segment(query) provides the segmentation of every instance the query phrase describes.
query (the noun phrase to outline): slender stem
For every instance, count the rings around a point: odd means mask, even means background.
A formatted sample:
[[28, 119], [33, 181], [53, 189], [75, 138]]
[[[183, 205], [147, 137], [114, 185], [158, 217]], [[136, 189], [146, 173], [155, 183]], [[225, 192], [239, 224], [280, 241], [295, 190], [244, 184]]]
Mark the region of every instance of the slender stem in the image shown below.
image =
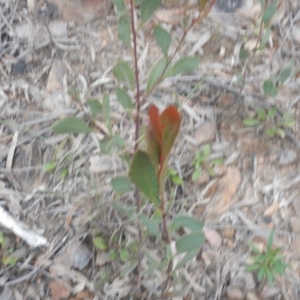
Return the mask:
[[[136, 105], [135, 128], [135, 148], [134, 146], [135, 153], [138, 149], [138, 145], [140, 124], [140, 93], [139, 72], [138, 67], [137, 44], [137, 34], [135, 26], [134, 11], [134, 0], [130, 0], [131, 28], [132, 37], [133, 41], [133, 52], [134, 70], [136, 89], [135, 99]], [[139, 191], [136, 188], [135, 193], [136, 205], [136, 209], [138, 217], [137, 223], [138, 231], [138, 266], [137, 264], [138, 272], [137, 287], [137, 291], [141, 292], [141, 285], [142, 263], [142, 249], [143, 237], [140, 219], [139, 214], [141, 206], [141, 200]]]
[[130, 0], [131, 28], [132, 35], [133, 41], [133, 53], [134, 67], [134, 71], [136, 87], [136, 91], [135, 98], [136, 106], [135, 127], [135, 151], [137, 151], [138, 147], [138, 143], [140, 124], [140, 90], [139, 73], [138, 66], [137, 45], [137, 32], [135, 27], [134, 10], [134, 0]]
[[197, 23], [201, 22], [208, 14], [212, 7], [215, 3], [218, 0], [212, 0], [210, 4], [205, 9], [202, 14], [201, 12], [198, 17], [193, 19], [191, 23], [188, 27], [184, 32], [175, 50], [168, 60], [168, 61], [161, 75], [154, 86], [147, 92], [143, 95], [143, 98], [141, 102], [142, 102], [149, 96], [162, 80], [165, 73], [165, 72], [172, 61], [179, 50], [186, 37], [186, 36], [193, 26]]

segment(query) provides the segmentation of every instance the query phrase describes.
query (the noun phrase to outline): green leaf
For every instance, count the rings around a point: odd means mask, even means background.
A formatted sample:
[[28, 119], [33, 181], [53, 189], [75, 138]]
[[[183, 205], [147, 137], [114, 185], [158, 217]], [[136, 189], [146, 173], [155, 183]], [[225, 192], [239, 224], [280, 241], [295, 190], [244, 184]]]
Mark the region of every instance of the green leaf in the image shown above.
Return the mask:
[[269, 109], [268, 113], [267, 118], [270, 120], [274, 119], [275, 116], [277, 111], [276, 107], [273, 107]]
[[112, 260], [115, 260], [117, 257], [117, 251], [116, 250], [112, 250], [109, 255], [110, 255], [110, 259]]
[[122, 193], [127, 192], [131, 190], [131, 183], [128, 177], [117, 177], [112, 179], [111, 180], [111, 184], [114, 190]]
[[185, 227], [193, 231], [199, 231], [203, 229], [203, 223], [195, 218], [188, 216], [178, 216], [174, 218], [170, 226], [170, 230], [173, 231], [178, 229], [182, 227]]
[[285, 134], [286, 136], [284, 129], [280, 128], [277, 128], [276, 133], [279, 137], [283, 139], [284, 137], [285, 139]]
[[66, 168], [65, 168], [61, 171], [60, 176], [60, 178], [65, 178], [66, 177], [68, 173], [68, 169]]
[[112, 150], [114, 147], [122, 149], [124, 147], [125, 143], [123, 139], [119, 135], [115, 135], [111, 137], [106, 137], [102, 140], [100, 142], [100, 148], [103, 153], [110, 154]]
[[177, 254], [184, 253], [182, 252], [187, 252], [198, 249], [199, 251], [200, 247], [204, 244], [205, 239], [203, 233], [199, 232], [195, 232], [193, 233], [184, 235], [177, 240], [176, 244]]
[[273, 3], [269, 5], [268, 5], [263, 14], [263, 21], [265, 25], [269, 25], [268, 24], [276, 12], [277, 5], [277, 1], [274, 2], [276, 3]]
[[264, 49], [269, 40], [271, 33], [271, 29], [272, 28], [268, 27], [264, 30], [264, 33], [262, 39], [262, 40], [258, 49], [256, 49], [254, 50]]
[[159, 237], [160, 233], [157, 226], [153, 221], [143, 214], [140, 217], [142, 224], [148, 229], [151, 234], [152, 234], [157, 238]]
[[2, 262], [4, 266], [12, 266], [16, 264], [18, 260], [18, 258], [16, 257], [4, 255], [2, 258]]
[[43, 167], [46, 172], [51, 172], [55, 169], [57, 164], [55, 162], [51, 162], [49, 163], [45, 163]]
[[267, 246], [267, 252], [271, 251], [272, 249], [272, 247], [274, 239], [274, 230], [272, 230], [269, 236]]
[[148, 77], [147, 83], [146, 92], [150, 91], [158, 82], [160, 78], [161, 78], [166, 67], [167, 62], [165, 58], [164, 58], [160, 60], [152, 67], [152, 68]]
[[68, 117], [54, 124], [52, 128], [54, 133], [59, 134], [69, 134], [86, 133], [90, 133], [92, 130], [85, 122], [75, 117]]
[[93, 243], [96, 248], [100, 250], [107, 250], [108, 247], [106, 242], [104, 238], [102, 237], [97, 237], [93, 238]]
[[292, 70], [293, 69], [289, 66], [290, 67], [287, 67], [282, 70], [281, 71], [279, 75], [279, 82], [281, 85], [285, 83], [286, 80], [290, 77]]
[[124, 44], [130, 48], [131, 46], [131, 40], [130, 36], [131, 36], [130, 22], [130, 18], [128, 13], [126, 12], [124, 12], [119, 16], [118, 21], [117, 29], [118, 31], [118, 37]]
[[258, 108], [256, 112], [259, 119], [259, 120], [263, 121], [266, 120], [266, 113], [264, 109], [260, 108]]
[[95, 118], [102, 110], [102, 106], [100, 102], [96, 99], [88, 99], [87, 101], [87, 105], [88, 104], [90, 108], [92, 113], [92, 117]]
[[273, 127], [266, 128], [265, 131], [268, 136], [272, 138], [275, 136], [276, 132], [276, 127], [272, 126]]
[[192, 250], [186, 253], [186, 254], [182, 260], [180, 260], [180, 261], [176, 266], [174, 270], [175, 271], [180, 269], [190, 260], [197, 256], [199, 252], [199, 249], [195, 249], [193, 250]]
[[124, 204], [117, 201], [114, 201], [112, 204], [113, 208], [128, 218], [133, 218], [135, 215], [135, 210], [131, 208]]
[[259, 125], [259, 120], [254, 118], [247, 118], [243, 120], [243, 125], [247, 127], [252, 127], [257, 125], [258, 123]]
[[192, 181], [194, 181], [198, 180], [201, 174], [202, 170], [201, 168], [198, 168], [193, 172], [192, 177]]
[[4, 232], [0, 232], [0, 246], [4, 246], [5, 244], [5, 237], [3, 233]]
[[186, 57], [179, 60], [173, 65], [172, 70], [172, 76], [174, 76], [180, 74], [191, 72], [195, 70], [198, 66], [200, 62], [200, 59], [197, 57]]
[[103, 99], [103, 114], [105, 121], [107, 127], [110, 132], [112, 132], [111, 116], [110, 113], [110, 99], [108, 95], [106, 94], [104, 94]]
[[271, 79], [268, 80], [263, 83], [263, 87], [264, 95], [267, 96], [271, 96], [275, 97], [277, 95], [278, 91], [275, 85], [273, 80]]
[[117, 98], [120, 103], [124, 109], [132, 109], [133, 106], [132, 103], [131, 99], [127, 93], [127, 92], [122, 89], [118, 87], [116, 91]]
[[141, 3], [141, 23], [144, 24], [145, 22], [153, 13], [158, 7], [161, 3], [161, 0], [142, 0]]
[[241, 49], [240, 53], [239, 54], [239, 59], [242, 65], [244, 65], [244, 64], [246, 60], [249, 56], [249, 54], [248, 50], [244, 49]]
[[124, 0], [112, 0], [113, 3], [117, 9], [117, 13], [120, 13], [125, 11], [126, 10], [126, 6]]
[[154, 204], [159, 205], [158, 195], [159, 193], [159, 185], [156, 173], [154, 168], [147, 153], [139, 150], [135, 154], [133, 158], [129, 173], [129, 176], [131, 180], [144, 195], [147, 198]]
[[154, 35], [156, 40], [166, 58], [168, 54], [168, 50], [171, 43], [171, 35], [165, 29], [158, 25], [156, 25], [154, 29]]
[[119, 253], [119, 257], [122, 262], [126, 262], [129, 256], [129, 252], [125, 249], [121, 249]]
[[134, 81], [134, 74], [131, 67], [130, 66], [127, 62], [123, 61], [118, 61], [113, 68], [113, 73], [117, 80], [124, 82], [130, 86], [131, 87], [133, 87]]

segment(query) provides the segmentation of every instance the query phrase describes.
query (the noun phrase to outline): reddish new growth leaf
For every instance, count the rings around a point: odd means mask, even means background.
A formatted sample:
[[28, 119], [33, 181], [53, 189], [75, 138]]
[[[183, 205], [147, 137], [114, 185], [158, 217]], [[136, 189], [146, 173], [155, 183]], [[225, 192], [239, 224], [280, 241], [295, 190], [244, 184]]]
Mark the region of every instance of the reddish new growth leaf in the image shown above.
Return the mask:
[[180, 129], [181, 122], [181, 118], [177, 109], [175, 106], [168, 106], [159, 116], [159, 112], [156, 106], [152, 105], [149, 110], [149, 115], [150, 123], [147, 129], [147, 140], [148, 152], [152, 162], [157, 169], [159, 165], [161, 169], [172, 148], [174, 144]]

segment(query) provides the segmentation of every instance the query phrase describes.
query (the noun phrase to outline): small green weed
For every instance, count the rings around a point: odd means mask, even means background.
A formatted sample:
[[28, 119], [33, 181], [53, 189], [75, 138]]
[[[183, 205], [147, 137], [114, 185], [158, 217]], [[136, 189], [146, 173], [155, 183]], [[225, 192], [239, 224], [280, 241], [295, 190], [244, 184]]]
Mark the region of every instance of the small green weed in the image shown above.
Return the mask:
[[268, 241], [267, 248], [265, 252], [261, 252], [254, 244], [249, 242], [249, 246], [254, 254], [251, 258], [253, 262], [245, 269], [250, 272], [257, 272], [257, 278], [259, 281], [263, 281], [267, 280], [270, 285], [273, 285], [276, 277], [281, 276], [285, 274], [285, 270], [290, 266], [284, 262], [284, 256], [280, 253], [281, 249], [272, 247], [274, 238], [274, 231], [272, 231], [269, 237]]
[[285, 128], [293, 128], [294, 122], [287, 112], [282, 115], [283, 116], [278, 118], [276, 114], [277, 110], [274, 106], [267, 111], [261, 108], [257, 109], [255, 117], [251, 118], [247, 118], [243, 120], [243, 125], [247, 127], [262, 126], [265, 134], [272, 138], [278, 136], [281, 138], [285, 138]]
[[208, 144], [204, 146], [202, 150], [197, 152], [193, 161], [192, 164], [194, 167], [194, 171], [192, 175], [192, 180], [195, 181], [200, 177], [202, 171], [205, 170], [212, 178], [214, 175], [214, 167], [223, 163], [223, 159], [219, 158], [211, 160], [209, 160], [209, 156], [211, 153], [211, 149], [209, 144]]

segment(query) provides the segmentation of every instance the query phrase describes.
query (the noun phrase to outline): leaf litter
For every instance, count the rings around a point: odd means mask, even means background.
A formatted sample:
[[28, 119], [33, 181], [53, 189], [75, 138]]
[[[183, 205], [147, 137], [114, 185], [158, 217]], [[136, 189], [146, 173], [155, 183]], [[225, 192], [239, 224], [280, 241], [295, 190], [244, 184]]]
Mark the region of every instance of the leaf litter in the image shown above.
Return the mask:
[[[0, 269], [1, 295], [30, 295], [43, 281], [46, 287], [35, 296], [44, 299], [61, 299], [67, 296], [66, 290], [59, 289], [68, 283], [75, 296], [87, 290], [102, 299], [127, 297], [134, 289], [130, 271], [135, 267], [128, 262], [124, 264], [107, 260], [96, 266], [89, 260], [84, 268], [78, 270], [56, 264], [56, 272], [62, 277], [53, 279], [49, 267], [55, 267], [55, 258], [64, 253], [65, 243], [78, 238], [87, 247], [89, 254], [93, 250], [91, 238], [100, 232], [108, 241], [118, 227], [127, 241], [134, 240], [136, 232], [121, 215], [112, 209], [111, 202], [116, 200], [110, 185], [112, 174], [120, 172], [120, 165], [113, 160], [95, 158], [103, 156], [98, 141], [108, 132], [101, 120], [97, 120], [102, 134], [91, 136], [80, 135], [78, 139], [51, 136], [51, 126], [62, 116], [74, 116], [81, 104], [69, 95], [70, 88], [78, 88], [79, 99], [85, 95], [101, 98], [103, 90], [115, 91], [115, 86], [110, 74], [111, 67], [123, 53], [119, 50], [113, 11], [90, 22], [91, 17], [73, 10], [62, 12], [62, 23], [75, 18], [75, 23], [54, 25], [55, 8], [38, 0], [33, 14], [25, 18], [20, 4], [16, 6], [17, 1], [1, 1], [2, 14], [7, 22], [3, 25], [7, 33], [2, 39], [3, 59], [0, 69], [0, 100], [1, 110], [0, 139], [1, 159], [0, 164], [1, 204], [16, 220], [20, 218], [31, 229], [46, 236], [51, 248], [43, 247], [36, 252], [27, 247], [29, 261], [21, 259], [16, 265]], [[177, 141], [175, 154], [171, 158], [171, 164], [179, 163], [184, 181], [184, 195], [177, 194], [174, 209], [186, 209], [211, 228], [201, 256], [185, 265], [182, 271], [185, 287], [183, 291], [179, 284], [173, 293], [179, 298], [190, 297], [209, 299], [232, 299], [232, 294], [239, 295], [243, 289], [233, 278], [246, 266], [247, 243], [254, 236], [266, 240], [271, 228], [280, 236], [274, 242], [282, 247], [293, 268], [289, 273], [294, 282], [284, 278], [272, 289], [259, 282], [247, 292], [246, 296], [259, 298], [276, 294], [283, 299], [294, 299], [292, 291], [299, 282], [298, 274], [300, 266], [295, 253], [298, 234], [296, 221], [299, 203], [294, 197], [298, 182], [299, 158], [289, 159], [289, 164], [282, 164], [284, 151], [298, 153], [300, 137], [296, 127], [289, 130], [286, 139], [269, 139], [254, 130], [243, 127], [242, 120], [249, 110], [259, 105], [266, 109], [275, 104], [279, 111], [289, 110], [295, 119], [295, 124], [299, 124], [299, 101], [295, 100], [299, 92], [298, 75], [294, 74], [286, 83], [284, 97], [279, 92], [278, 99], [270, 97], [262, 101], [261, 83], [289, 63], [284, 57], [292, 58], [299, 44], [299, 20], [296, 1], [289, 1], [289, 6], [280, 9], [272, 21], [280, 27], [272, 31], [268, 47], [254, 56], [247, 72], [243, 90], [238, 85], [239, 62], [235, 52], [244, 36], [249, 41], [256, 38], [252, 25], [257, 19], [257, 6], [229, 14], [235, 25], [228, 24], [229, 16], [215, 9], [205, 24], [197, 25], [181, 51], [203, 56], [200, 66], [192, 75], [176, 76], [149, 97], [149, 101], [164, 107], [170, 104], [182, 105], [183, 125], [181, 135], [185, 137]], [[221, 178], [210, 178], [201, 183], [191, 181], [192, 161], [199, 146], [193, 135], [199, 124], [211, 119], [211, 108], [216, 116], [216, 134], [203, 140], [211, 145], [212, 155], [221, 155], [227, 165]], [[112, 127], [119, 126], [122, 136], [130, 142], [132, 138], [134, 125], [115, 100], [111, 104]], [[141, 43], [150, 45], [141, 65], [141, 76], [146, 79], [146, 72], [159, 58], [148, 36], [140, 37]], [[156, 293], [163, 274], [156, 269], [142, 284], [149, 298]], [[162, 7], [155, 17], [173, 28], [175, 35], [180, 36], [180, 21]], [[55, 90], [50, 85], [58, 87], [63, 106], [59, 109], [55, 101], [48, 104], [44, 101], [46, 93]], [[42, 165], [53, 161], [57, 165], [52, 173], [40, 180]], [[8, 231], [4, 231], [10, 245], [16, 252], [21, 241]], [[39, 164], [30, 159], [38, 153], [28, 147], [35, 138], [39, 141]], [[158, 261], [161, 254], [156, 245], [148, 241], [146, 247]], [[13, 72], [13, 67], [22, 59], [26, 65], [25, 73]], [[57, 59], [63, 71], [50, 83]], [[129, 193], [119, 198], [131, 207], [134, 197]], [[25, 44], [20, 44], [14, 34], [14, 29]], [[225, 270], [227, 261], [232, 261], [232, 268]], [[149, 103], [144, 103], [142, 113], [146, 113]], [[38, 257], [49, 255], [37, 265]], [[17, 24], [11, 23], [15, 16], [21, 21]], [[13, 137], [17, 131], [19, 136], [15, 145]], [[266, 214], [271, 220], [270, 225], [265, 223]], [[47, 14], [46, 23], [39, 17]], [[217, 255], [209, 247], [219, 249]], [[90, 162], [96, 163], [93, 173]], [[295, 68], [299, 68], [299, 61], [295, 60]], [[100, 282], [96, 289], [93, 282]], [[179, 20], [183, 12], [179, 8]], [[27, 30], [32, 24], [34, 31]], [[170, 48], [176, 47], [172, 40]]]

